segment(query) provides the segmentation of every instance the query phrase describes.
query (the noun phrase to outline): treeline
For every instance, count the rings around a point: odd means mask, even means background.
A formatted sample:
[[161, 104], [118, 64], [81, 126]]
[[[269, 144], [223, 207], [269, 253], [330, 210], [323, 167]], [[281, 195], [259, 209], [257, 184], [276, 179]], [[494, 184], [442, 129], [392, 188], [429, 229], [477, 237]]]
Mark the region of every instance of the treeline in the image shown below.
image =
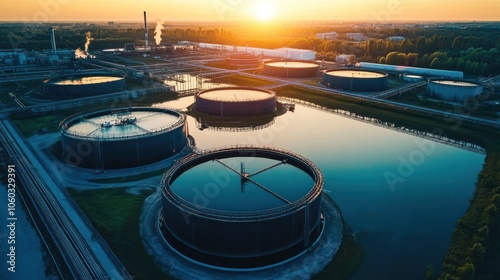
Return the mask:
[[479, 176], [475, 193], [470, 207], [461, 219], [457, 222], [452, 237], [450, 248], [443, 262], [442, 270], [439, 280], [453, 280], [458, 279], [462, 280], [485, 279], [499, 279], [500, 275], [500, 185], [500, 172], [498, 168], [500, 165], [500, 153], [498, 145], [495, 149], [490, 149], [485, 161], [484, 167]]
[[496, 75], [500, 74], [500, 36], [486, 36], [482, 37], [470, 36], [433, 35], [431, 38], [420, 37], [413, 39], [405, 39], [399, 42], [394, 42], [387, 39], [370, 39], [361, 43], [355, 43], [343, 41], [324, 41], [317, 46], [318, 54], [318, 59], [334, 60], [338, 54], [352, 54], [356, 55], [359, 61], [375, 62], [385, 64], [410, 66], [463, 71], [466, 75], [483, 76]]
[[[90, 50], [98, 50], [112, 48], [121, 48], [127, 43], [134, 43], [137, 45], [144, 45], [144, 30], [141, 28], [116, 28], [105, 26], [88, 25], [90, 26], [76, 26], [56, 28], [55, 30], [56, 44], [58, 49], [70, 49], [83, 48], [86, 41], [86, 32], [90, 31], [93, 39], [90, 45]], [[15, 26], [0, 26], [0, 49], [8, 49], [17, 48], [38, 51], [51, 48], [48, 25], [34, 26], [25, 26], [21, 25]], [[199, 29], [189, 28], [167, 28], [162, 31], [162, 44], [180, 41], [206, 42], [226, 44], [231, 44], [234, 42], [235, 34], [222, 28]], [[154, 42], [154, 29], [150, 28], [148, 32], [150, 42]]]

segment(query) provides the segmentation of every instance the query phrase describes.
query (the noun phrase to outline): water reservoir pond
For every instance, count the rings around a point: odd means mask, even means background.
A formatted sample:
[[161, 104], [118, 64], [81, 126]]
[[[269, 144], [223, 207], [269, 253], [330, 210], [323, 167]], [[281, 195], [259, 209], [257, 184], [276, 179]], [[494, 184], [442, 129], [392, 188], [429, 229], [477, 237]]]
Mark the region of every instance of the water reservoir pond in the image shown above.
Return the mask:
[[[210, 129], [198, 130], [195, 119], [188, 117], [189, 130], [199, 148], [203, 149], [240, 144], [275, 146], [294, 151], [310, 159], [319, 166], [325, 176], [325, 190], [338, 204], [347, 223], [351, 225], [364, 251], [364, 260], [353, 279], [422, 279], [426, 265], [432, 264], [436, 273], [440, 271], [442, 259], [447, 251], [454, 225], [466, 210], [472, 197], [477, 177], [484, 161], [484, 155], [435, 142], [316, 109], [296, 104], [295, 112], [279, 116], [272, 125], [263, 129], [247, 131], [231, 131]], [[193, 96], [159, 105], [183, 109], [194, 102]]]

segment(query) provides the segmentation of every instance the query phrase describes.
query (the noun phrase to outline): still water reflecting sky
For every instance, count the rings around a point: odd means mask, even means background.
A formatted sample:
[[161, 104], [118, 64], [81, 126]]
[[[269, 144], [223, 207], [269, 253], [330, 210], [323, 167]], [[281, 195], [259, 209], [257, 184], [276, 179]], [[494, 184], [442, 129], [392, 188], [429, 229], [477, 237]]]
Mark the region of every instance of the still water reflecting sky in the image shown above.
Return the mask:
[[[429, 141], [412, 136], [296, 104], [296, 111], [276, 118], [274, 124], [264, 129], [241, 132], [219, 131], [210, 129], [198, 130], [194, 118], [188, 117], [190, 133], [195, 139], [198, 147], [204, 149], [227, 145], [242, 144], [267, 145], [288, 149], [307, 157], [319, 166], [325, 177], [325, 189], [338, 204], [347, 223], [351, 225], [364, 251], [364, 260], [354, 279], [422, 279], [426, 265], [433, 264], [435, 272], [440, 270], [441, 262], [448, 248], [454, 225], [468, 207], [468, 200], [472, 197], [477, 176], [484, 161], [484, 155]], [[193, 102], [193, 96], [162, 105], [177, 108], [184, 108]]]

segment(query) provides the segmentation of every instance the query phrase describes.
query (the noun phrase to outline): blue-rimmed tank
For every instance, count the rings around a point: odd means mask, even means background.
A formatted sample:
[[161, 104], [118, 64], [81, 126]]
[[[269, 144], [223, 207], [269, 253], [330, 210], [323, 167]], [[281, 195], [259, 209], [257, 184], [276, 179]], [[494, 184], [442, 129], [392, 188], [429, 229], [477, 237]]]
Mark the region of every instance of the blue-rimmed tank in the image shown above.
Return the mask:
[[269, 61], [264, 63], [262, 72], [265, 75], [276, 77], [287, 78], [310, 78], [317, 77], [319, 74], [320, 65], [311, 61], [293, 60], [277, 60], [275, 61]]
[[125, 76], [121, 75], [100, 73], [98, 74], [77, 74], [47, 79], [42, 82], [41, 95], [49, 97], [68, 99], [106, 94], [125, 90]]
[[248, 87], [220, 87], [201, 91], [195, 94], [195, 110], [200, 113], [212, 116], [221, 117], [249, 117], [268, 116], [273, 114], [276, 110], [276, 97], [273, 91], [263, 89]]
[[323, 225], [321, 202], [323, 186], [323, 175], [316, 165], [306, 158], [292, 152], [270, 147], [232, 147], [200, 152], [186, 157], [167, 171], [162, 180], [163, 191], [161, 217], [161, 229], [168, 244], [184, 257], [206, 265], [234, 269], [252, 269], [271, 266], [275, 264], [285, 262], [308, 250], [321, 234]]
[[429, 82], [427, 88], [427, 93], [430, 97], [444, 100], [448, 101], [465, 102], [469, 98], [473, 98], [483, 93], [483, 85], [479, 83], [473, 81], [454, 79], [434, 79]]
[[330, 88], [343, 90], [347, 91], [362, 92], [373, 92], [382, 91], [386, 89], [388, 80], [388, 74], [381, 72], [368, 71], [362, 70], [341, 69], [339, 70], [332, 70], [324, 72], [323, 77], [323, 85], [324, 85]]
[[134, 167], [154, 163], [171, 157], [186, 147], [188, 134], [188, 130], [185, 116], [177, 111], [171, 109], [144, 107], [126, 107], [128, 108], [106, 109], [76, 114], [63, 120], [60, 125], [60, 130], [62, 137], [62, 156], [65, 163], [79, 167], [101, 169], [114, 169]]

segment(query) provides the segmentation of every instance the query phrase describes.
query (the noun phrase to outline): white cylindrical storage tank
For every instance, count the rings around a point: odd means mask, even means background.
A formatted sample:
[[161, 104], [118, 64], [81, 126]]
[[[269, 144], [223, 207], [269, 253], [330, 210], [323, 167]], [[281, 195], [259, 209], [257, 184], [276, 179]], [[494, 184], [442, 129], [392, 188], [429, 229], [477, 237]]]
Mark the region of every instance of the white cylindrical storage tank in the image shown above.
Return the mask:
[[446, 80], [441, 79], [430, 81], [427, 88], [427, 92], [429, 96], [449, 101], [465, 102], [469, 98], [479, 95], [483, 92], [483, 85], [478, 83], [468, 81], [460, 80]]

